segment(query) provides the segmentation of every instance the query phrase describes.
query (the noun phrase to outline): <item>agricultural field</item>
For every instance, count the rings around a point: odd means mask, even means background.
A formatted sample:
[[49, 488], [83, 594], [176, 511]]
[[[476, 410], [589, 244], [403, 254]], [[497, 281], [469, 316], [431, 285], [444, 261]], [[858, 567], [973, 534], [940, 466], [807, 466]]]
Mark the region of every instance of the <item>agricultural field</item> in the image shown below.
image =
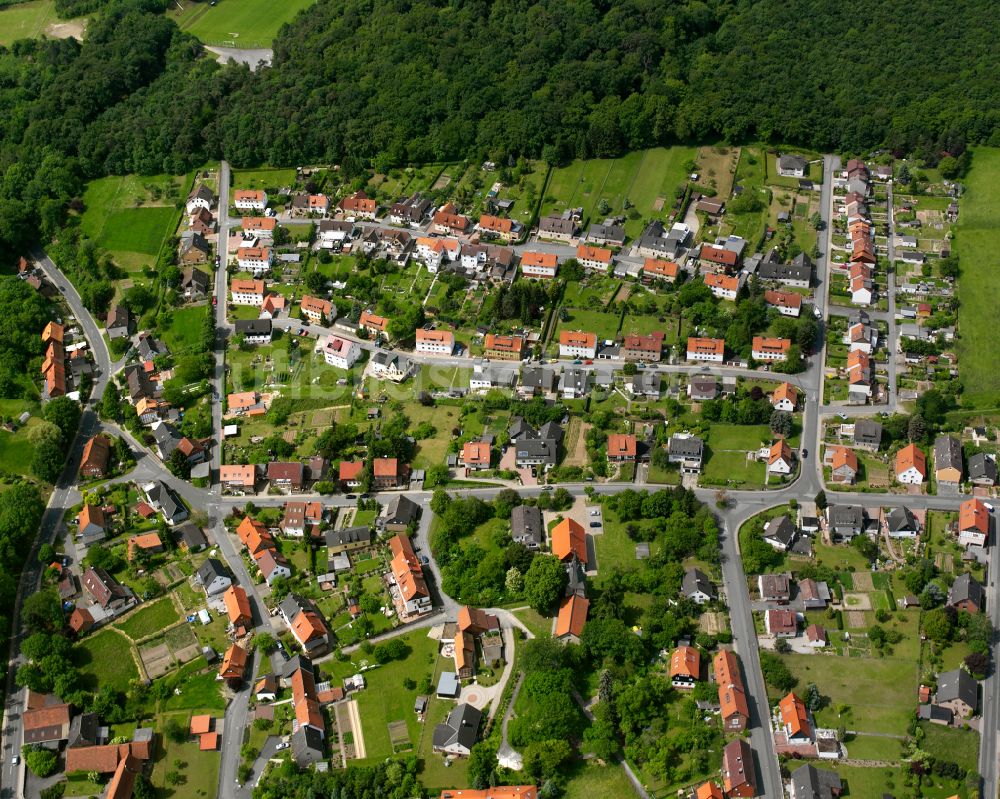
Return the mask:
[[302, 10], [312, 5], [314, 0], [285, 0], [278, 5], [266, 0], [220, 0], [214, 7], [205, 2], [187, 2], [175, 2], [169, 13], [181, 29], [195, 36], [203, 42], [210, 45], [250, 49], [270, 48], [273, 41], [282, 25], [291, 20]]
[[959, 327], [960, 336], [956, 344], [959, 351], [963, 387], [962, 403], [971, 407], [994, 408], [1000, 405], [1000, 373], [995, 367], [993, 342], [996, 314], [995, 232], [1000, 223], [1000, 148], [976, 148], [972, 162], [973, 166], [966, 179], [967, 191], [962, 200], [954, 251], [960, 256], [961, 270], [957, 293], [961, 308]]
[[141, 267], [153, 265], [163, 243], [174, 231], [178, 216], [177, 203], [181, 201], [187, 181], [183, 176], [141, 176], [130, 175], [102, 178], [88, 184], [83, 198], [85, 207], [81, 220], [82, 230], [111, 253], [117, 263], [135, 279]]

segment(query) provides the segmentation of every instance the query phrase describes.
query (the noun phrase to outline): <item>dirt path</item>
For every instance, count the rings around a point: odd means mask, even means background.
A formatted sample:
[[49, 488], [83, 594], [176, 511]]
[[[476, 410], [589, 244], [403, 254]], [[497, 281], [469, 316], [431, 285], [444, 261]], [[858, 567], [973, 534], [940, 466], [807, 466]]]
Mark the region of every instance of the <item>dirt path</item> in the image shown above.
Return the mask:
[[364, 735], [361, 723], [358, 705], [356, 700], [350, 700], [348, 703], [348, 712], [350, 717], [354, 741], [353, 746], [355, 755], [355, 759], [362, 759], [366, 758], [366, 751]]

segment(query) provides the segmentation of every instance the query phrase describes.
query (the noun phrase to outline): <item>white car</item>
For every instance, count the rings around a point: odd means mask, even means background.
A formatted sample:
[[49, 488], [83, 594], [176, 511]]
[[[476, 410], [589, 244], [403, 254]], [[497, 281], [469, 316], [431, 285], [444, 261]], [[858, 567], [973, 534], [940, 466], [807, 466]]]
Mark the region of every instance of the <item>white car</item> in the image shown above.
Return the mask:
[[991, 513], [995, 512], [994, 511], [994, 507], [991, 503], [983, 502], [984, 507]]
[[283, 742], [276, 745], [276, 750], [279, 751], [289, 748], [290, 744], [287, 742]]
[[597, 509], [590, 511], [590, 516], [598, 516], [602, 513], [601, 512], [599, 509]]
[[15, 754], [12, 758], [12, 764], [15, 766], [19, 765], [20, 761], [20, 756]]

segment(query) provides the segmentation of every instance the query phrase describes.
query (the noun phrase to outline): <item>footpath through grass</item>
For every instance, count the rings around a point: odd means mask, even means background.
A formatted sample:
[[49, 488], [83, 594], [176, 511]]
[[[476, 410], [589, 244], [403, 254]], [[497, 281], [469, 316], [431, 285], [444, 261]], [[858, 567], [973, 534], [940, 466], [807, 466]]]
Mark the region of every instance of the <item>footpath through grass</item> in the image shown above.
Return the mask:
[[996, 303], [1000, 277], [1000, 256], [996, 247], [996, 233], [1000, 226], [1000, 149], [983, 147], [974, 150], [971, 169], [966, 180], [967, 191], [960, 202], [960, 212], [954, 249], [960, 257], [961, 274], [958, 289], [961, 310], [958, 325], [960, 338], [957, 344], [960, 357], [960, 373], [964, 387], [963, 404], [984, 408], [1000, 406], [1000, 373], [995, 366], [994, 338], [997, 318]]

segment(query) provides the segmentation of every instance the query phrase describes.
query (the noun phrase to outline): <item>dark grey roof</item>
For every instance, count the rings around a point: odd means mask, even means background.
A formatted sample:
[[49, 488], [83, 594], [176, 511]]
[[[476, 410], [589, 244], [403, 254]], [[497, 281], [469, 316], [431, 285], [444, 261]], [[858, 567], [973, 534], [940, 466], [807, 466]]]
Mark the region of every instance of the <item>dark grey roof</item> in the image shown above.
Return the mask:
[[367, 544], [371, 542], [371, 527], [367, 526], [350, 527], [338, 530], [332, 530], [327, 532], [325, 536], [325, 542], [328, 547], [343, 546], [343, 545], [360, 543]]
[[540, 440], [549, 440], [553, 441], [557, 444], [561, 443], [564, 437], [564, 432], [560, 425], [553, 420], [542, 425], [537, 432], [537, 438]]
[[831, 526], [836, 528], [849, 527], [860, 531], [863, 527], [864, 523], [864, 511], [861, 506], [851, 505], [833, 505], [828, 507], [827, 512], [828, 521]]
[[673, 256], [676, 252], [679, 244], [683, 243], [674, 238], [668, 238], [663, 221], [655, 220], [644, 229], [638, 243], [639, 248], [651, 250], [659, 254], [665, 254]]
[[812, 277], [812, 265], [798, 264], [793, 263], [787, 264], [764, 261], [759, 266], [757, 273], [760, 278], [779, 281], [783, 280], [810, 281]]
[[68, 747], [94, 745], [98, 743], [100, 723], [97, 713], [81, 713], [71, 719], [68, 740]]
[[302, 671], [315, 676], [312, 660], [305, 656], [306, 655], [292, 655], [285, 663], [280, 674], [287, 680], [298, 671]]
[[324, 219], [319, 222], [318, 229], [320, 233], [327, 232], [342, 232], [349, 235], [354, 232], [355, 223], [344, 220], [338, 220]]
[[516, 460], [523, 460], [528, 459], [533, 460], [537, 460], [541, 459], [543, 463], [555, 465], [557, 457], [557, 447], [553, 441], [549, 440], [527, 439], [521, 439], [516, 444]]
[[907, 507], [900, 506], [893, 509], [887, 516], [887, 525], [890, 532], [895, 532], [916, 530], [917, 522], [913, 513]]
[[147, 334], [142, 334], [139, 338], [137, 346], [137, 350], [139, 355], [142, 360], [151, 360], [160, 355], [169, 355], [169, 350], [163, 342]]
[[219, 560], [214, 558], [209, 558], [199, 568], [197, 574], [203, 586], [207, 586], [217, 578], [229, 578], [228, 572]]
[[855, 422], [853, 439], [856, 444], [866, 444], [870, 446], [879, 446], [881, 442], [882, 432], [882, 425], [878, 422], [868, 419], [859, 419]]
[[200, 199], [204, 200], [210, 203], [214, 203], [215, 197], [214, 192], [205, 184], [201, 183], [194, 189], [192, 191], [187, 200]]
[[512, 440], [523, 437], [532, 438], [537, 435], [537, 431], [520, 415], [511, 417], [508, 429], [509, 436]]
[[299, 613], [304, 611], [307, 606], [302, 598], [295, 594], [290, 593], [279, 605], [280, 612], [286, 621], [290, 623]]
[[686, 436], [674, 433], [670, 439], [668, 445], [668, 450], [669, 456], [690, 459], [696, 459], [700, 460], [703, 456], [704, 442], [698, 436]]
[[962, 700], [975, 711], [978, 705], [978, 683], [970, 674], [962, 669], [956, 669], [938, 675], [936, 699], [938, 703], [955, 700]]
[[625, 236], [625, 231], [622, 226], [613, 224], [609, 225], [595, 223], [590, 226], [588, 233], [588, 238], [593, 239], [601, 239], [612, 242], [624, 242]]
[[420, 507], [416, 503], [404, 496], [397, 494], [390, 499], [385, 511], [385, 519], [387, 523], [407, 525], [419, 516]]
[[778, 161], [780, 168], [788, 170], [805, 170], [809, 164], [804, 157], [798, 155], [784, 154], [779, 157]]
[[531, 542], [539, 546], [543, 543], [543, 523], [541, 511], [536, 506], [522, 505], [515, 506], [511, 515], [511, 531], [514, 541]]
[[301, 654], [296, 654], [283, 664], [282, 676], [286, 679], [291, 678], [295, 672], [301, 670], [306, 672], [311, 675], [314, 675], [314, 668], [311, 658]]
[[207, 291], [209, 284], [209, 276], [203, 271], [194, 267], [187, 267], [182, 271], [181, 288], [193, 287], [202, 292]]
[[562, 385], [564, 390], [570, 386], [575, 392], [582, 393], [586, 392], [588, 387], [588, 372], [578, 368], [568, 367], [564, 370]]
[[437, 725], [433, 732], [433, 746], [442, 748], [457, 744], [469, 749], [475, 744], [478, 736], [478, 730], [482, 717], [482, 712], [470, 705], [464, 703], [455, 707], [448, 716], [446, 722]]
[[555, 380], [555, 375], [554, 371], [545, 369], [537, 366], [531, 366], [523, 368], [521, 376], [521, 385], [546, 392], [552, 391]]
[[948, 600], [950, 605], [954, 605], [960, 602], [966, 601], [970, 601], [976, 605], [976, 607], [982, 609], [984, 604], [984, 592], [982, 586], [970, 573], [966, 572], [957, 577], [950, 588]]
[[186, 517], [187, 510], [180, 498], [173, 489], [161, 481], [157, 481], [147, 493], [151, 501], [159, 504], [159, 508], [168, 521], [180, 517]]
[[200, 527], [192, 523], [185, 523], [175, 529], [174, 534], [176, 540], [191, 549], [196, 549], [207, 546], [207, 539]]
[[765, 539], [771, 539], [779, 543], [786, 548], [790, 546], [796, 535], [796, 530], [795, 526], [787, 515], [772, 519], [765, 525], [764, 532]]
[[934, 441], [934, 466], [936, 471], [944, 468], [954, 468], [961, 472], [963, 463], [961, 442], [953, 436], [939, 435]]
[[810, 764], [800, 766], [791, 775], [793, 789], [792, 794], [797, 799], [833, 799], [841, 793], [843, 787], [840, 776], [834, 772], [818, 769]]
[[269, 319], [252, 319], [248, 320], [237, 320], [234, 325], [235, 332], [239, 335], [250, 336], [271, 335], [272, 331], [272, 321]]
[[299, 766], [306, 766], [324, 759], [324, 746], [322, 734], [311, 726], [301, 726], [291, 735], [291, 748], [294, 759]]
[[998, 469], [995, 461], [987, 457], [985, 453], [977, 453], [969, 457], [968, 466], [968, 476], [970, 480], [987, 480], [996, 484], [998, 477]]
[[953, 714], [951, 710], [945, 707], [934, 704], [923, 704], [918, 706], [918, 719], [928, 721], [935, 721], [943, 723], [951, 723], [953, 718]]
[[569, 235], [573, 235], [577, 228], [575, 221], [558, 215], [550, 215], [539, 220], [539, 230], [543, 232], [557, 233]]
[[155, 424], [151, 431], [156, 441], [159, 450], [165, 461], [168, 458], [181, 440], [182, 437], [175, 427], [169, 423], [161, 421]]
[[112, 309], [107, 319], [106, 326], [107, 330], [122, 328], [128, 328], [131, 323], [131, 315], [128, 308], [120, 304], [116, 304]]
[[701, 571], [695, 568], [689, 568], [685, 573], [682, 582], [682, 593], [689, 597], [699, 592], [703, 593], [712, 598], [716, 597], [717, 593], [715, 588], [708, 576]]
[[124, 374], [130, 397], [133, 402], [145, 397], [147, 398], [153, 396], [155, 389], [145, 372], [141, 363], [125, 367]]
[[713, 376], [695, 376], [690, 379], [691, 392], [692, 398], [705, 397], [714, 398], [718, 392], [719, 387], [717, 379]]

